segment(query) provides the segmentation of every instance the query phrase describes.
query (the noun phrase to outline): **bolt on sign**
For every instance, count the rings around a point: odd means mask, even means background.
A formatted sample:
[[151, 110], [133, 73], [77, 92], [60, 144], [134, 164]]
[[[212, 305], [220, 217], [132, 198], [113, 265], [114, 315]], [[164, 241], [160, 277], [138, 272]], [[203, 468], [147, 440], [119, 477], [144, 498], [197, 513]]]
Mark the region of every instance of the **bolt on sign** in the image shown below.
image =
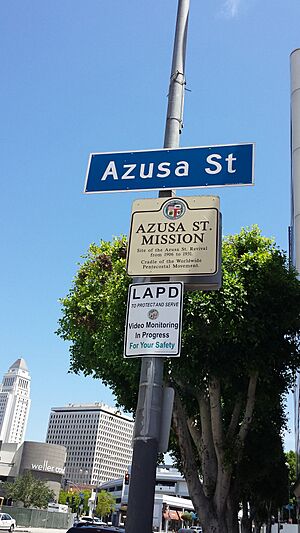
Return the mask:
[[133, 284], [129, 286], [124, 346], [124, 358], [145, 356], [179, 357], [181, 346], [182, 315], [183, 283], [179, 282], [166, 282], [162, 283], [147, 283]]
[[220, 270], [220, 221], [219, 196], [197, 196], [195, 197], [146, 199], [133, 201], [127, 264], [127, 272], [131, 277], [180, 276], [214, 276]]

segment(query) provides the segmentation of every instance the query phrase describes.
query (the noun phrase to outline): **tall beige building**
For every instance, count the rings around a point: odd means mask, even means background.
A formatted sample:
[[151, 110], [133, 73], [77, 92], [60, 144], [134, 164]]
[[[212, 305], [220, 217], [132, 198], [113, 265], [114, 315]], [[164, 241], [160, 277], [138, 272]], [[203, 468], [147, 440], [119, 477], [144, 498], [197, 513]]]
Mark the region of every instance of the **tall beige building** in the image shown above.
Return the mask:
[[67, 456], [65, 468], [65, 479], [80, 485], [92, 485], [96, 486], [104, 482], [124, 475], [132, 458], [132, 452], [133, 420], [116, 409], [100, 403], [92, 404], [70, 404], [64, 407], [55, 407], [51, 410], [46, 440], [47, 443], [58, 444], [65, 446], [67, 450]]
[[14, 443], [21, 444], [24, 440], [31, 402], [30, 397], [30, 382], [31, 380], [25, 360], [21, 358], [15, 361], [10, 367], [8, 371], [4, 376], [0, 388], [0, 441], [7, 443]]

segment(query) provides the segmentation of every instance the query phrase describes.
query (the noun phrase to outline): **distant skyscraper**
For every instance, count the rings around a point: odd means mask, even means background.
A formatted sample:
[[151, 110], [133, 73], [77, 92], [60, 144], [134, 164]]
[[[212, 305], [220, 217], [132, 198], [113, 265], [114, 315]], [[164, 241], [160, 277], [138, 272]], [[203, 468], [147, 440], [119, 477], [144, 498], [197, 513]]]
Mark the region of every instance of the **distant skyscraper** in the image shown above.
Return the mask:
[[47, 433], [46, 442], [65, 446], [67, 450], [67, 457], [65, 467], [65, 478], [77, 484], [84, 485], [95, 485], [124, 475], [132, 458], [132, 452], [133, 420], [116, 409], [101, 403], [93, 404], [69, 404], [68, 406], [52, 408]]
[[2, 383], [0, 385], [0, 441], [4, 442], [21, 444], [24, 440], [25, 433], [27, 424], [30, 406], [30, 382], [31, 380], [25, 360], [21, 358], [15, 361], [10, 367], [7, 373], [4, 375]]

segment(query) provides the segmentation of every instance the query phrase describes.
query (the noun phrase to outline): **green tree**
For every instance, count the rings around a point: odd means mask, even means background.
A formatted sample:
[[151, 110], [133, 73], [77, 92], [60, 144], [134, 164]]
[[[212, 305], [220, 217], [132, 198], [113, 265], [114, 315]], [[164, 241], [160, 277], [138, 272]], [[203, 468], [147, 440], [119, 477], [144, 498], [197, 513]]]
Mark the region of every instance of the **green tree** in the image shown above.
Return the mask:
[[104, 490], [102, 490], [98, 493], [97, 498], [98, 498], [97, 503], [95, 514], [101, 518], [102, 519], [106, 516], [110, 514], [115, 508], [115, 506], [116, 502], [114, 498], [111, 494]]
[[59, 494], [58, 503], [61, 504], [68, 505], [70, 504], [70, 500], [69, 491], [61, 490], [60, 490]]
[[19, 477], [12, 483], [8, 482], [4, 483], [4, 490], [6, 498], [11, 498], [14, 502], [18, 501], [23, 503], [24, 507], [29, 507], [46, 508], [49, 502], [54, 500], [55, 494], [44, 482], [35, 478], [30, 471], [26, 471], [23, 475]]
[[[242, 461], [239, 466], [240, 498], [243, 504], [242, 533], [253, 531], [252, 526], [254, 522], [255, 528], [255, 533], [260, 533], [263, 523], [267, 523], [267, 533], [271, 532], [272, 515], [277, 516], [277, 512], [287, 500], [288, 496], [288, 472], [286, 467], [281, 435], [275, 422], [275, 417], [270, 417], [268, 421], [266, 416], [261, 417], [257, 412], [246, 442]], [[260, 426], [263, 421], [263, 427]]]
[[[59, 494], [59, 503], [66, 504], [71, 508], [72, 512], [76, 512], [80, 511], [80, 514], [85, 514], [89, 512], [88, 500], [91, 495], [91, 491], [86, 489], [82, 490], [76, 489], [77, 490], [72, 489], [67, 491], [61, 490]], [[80, 497], [80, 493], [83, 494], [83, 498]]]
[[288, 504], [291, 508], [289, 510], [285, 505], [284, 512], [284, 519], [291, 517], [293, 520], [293, 522], [296, 522], [296, 515], [297, 501], [296, 497], [293, 493], [293, 486], [295, 485], [297, 478], [297, 460], [296, 453], [291, 450], [285, 454], [286, 465], [288, 470], [288, 491], [289, 493]]
[[[249, 432], [255, 419], [255, 405], [268, 401], [264, 391], [274, 385], [273, 395], [279, 402], [294, 383], [295, 374], [300, 365], [299, 341], [300, 319], [300, 285], [295, 273], [289, 266], [284, 253], [278, 249], [272, 240], [261, 236], [259, 229], [254, 227], [224, 239], [222, 255], [223, 283], [221, 290], [209, 292], [194, 291], [185, 293], [181, 359], [167, 359], [165, 366], [165, 382], [175, 388], [171, 447], [179, 465], [184, 473], [195, 509], [202, 522], [204, 533], [233, 533], [238, 530], [237, 516], [239, 491], [235, 489]], [[94, 375], [111, 387], [121, 406], [132, 412], [136, 406], [140, 366], [137, 360], [123, 360], [123, 342], [127, 292], [129, 281], [125, 271], [126, 240], [122, 238], [109, 243], [102, 241], [99, 247], [93, 244], [79, 269], [68, 296], [62, 300], [63, 313], [57, 333], [70, 342], [71, 371]]]
[[289, 482], [291, 486], [291, 487], [296, 483], [297, 477], [297, 459], [296, 454], [293, 450], [289, 450], [291, 451], [285, 453], [285, 456], [288, 467], [289, 473]]
[[186, 512], [182, 513], [181, 518], [185, 523], [190, 524], [191, 524], [193, 520], [192, 513], [190, 512], [184, 511]]

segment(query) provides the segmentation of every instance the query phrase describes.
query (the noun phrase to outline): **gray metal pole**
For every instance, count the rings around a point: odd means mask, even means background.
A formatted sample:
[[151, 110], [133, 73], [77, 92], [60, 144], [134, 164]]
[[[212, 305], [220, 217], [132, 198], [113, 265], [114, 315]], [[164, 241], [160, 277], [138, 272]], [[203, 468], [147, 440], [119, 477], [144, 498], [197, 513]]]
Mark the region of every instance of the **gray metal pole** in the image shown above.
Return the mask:
[[168, 98], [168, 104], [164, 143], [164, 148], [175, 148], [179, 147], [179, 136], [183, 127], [183, 113], [184, 101], [185, 79], [185, 67], [186, 45], [188, 25], [189, 9], [190, 0], [179, 0], [178, 7], [174, 46], [170, 82]]
[[[152, 529], [158, 447], [160, 435], [161, 412], [163, 393], [163, 369], [164, 359], [157, 357], [142, 358], [142, 360], [138, 401], [133, 442], [133, 455], [130, 479], [126, 525], [126, 533], [152, 533]], [[185, 81], [184, 72], [189, 9], [190, 0], [178, 0], [178, 7], [169, 92], [164, 144], [164, 148], [177, 148], [179, 144], [179, 136], [182, 128]], [[159, 191], [159, 197], [171, 196], [173, 191]]]
[[300, 49], [297, 49], [292, 52], [290, 61], [291, 67], [291, 143], [292, 195], [291, 201], [292, 221], [292, 260], [294, 265], [299, 273], [300, 275], [300, 117]]
[[[290, 59], [291, 109], [291, 201], [291, 214], [290, 259], [295, 267], [299, 274], [298, 278], [300, 279], [300, 49], [298, 48], [291, 53]], [[296, 452], [298, 452], [299, 433], [299, 408], [300, 386], [300, 376], [298, 373], [296, 389], [294, 395], [294, 411], [296, 442], [295, 444]], [[297, 517], [299, 510], [299, 502], [297, 498]]]

